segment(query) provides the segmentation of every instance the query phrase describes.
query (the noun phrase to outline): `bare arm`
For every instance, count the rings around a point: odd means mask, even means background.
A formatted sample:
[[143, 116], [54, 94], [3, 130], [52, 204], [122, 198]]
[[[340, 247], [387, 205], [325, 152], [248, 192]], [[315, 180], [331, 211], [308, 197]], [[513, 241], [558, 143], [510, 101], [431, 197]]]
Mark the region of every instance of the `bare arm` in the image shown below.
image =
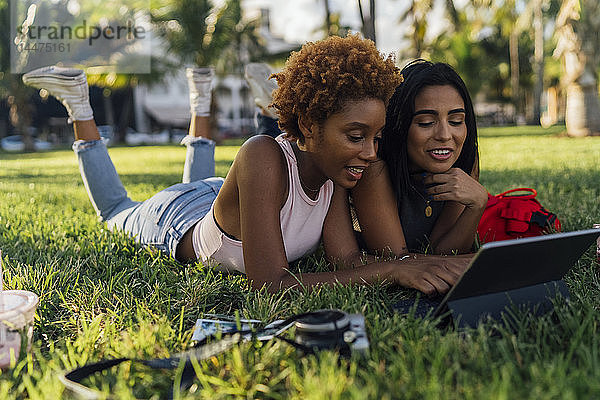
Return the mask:
[[374, 163], [365, 170], [362, 178], [352, 191], [352, 195], [356, 211], [360, 224], [363, 237], [369, 249], [381, 253], [390, 251], [395, 255], [400, 256], [408, 253], [405, 239], [398, 211], [396, 198], [385, 163], [382, 160]]
[[468, 175], [459, 168], [453, 168], [443, 174], [431, 174], [424, 179], [425, 185], [434, 185], [427, 189], [433, 200], [447, 201], [445, 206], [430, 236], [431, 243], [436, 253], [449, 254], [453, 252], [464, 253], [471, 251], [476, 235], [477, 227], [486, 205], [488, 197], [486, 189], [478, 182], [479, 173], [478, 158], [477, 157], [472, 173]]
[[[310, 287], [318, 284], [335, 283], [369, 283], [379, 280], [387, 279], [391, 269], [391, 264], [381, 265], [374, 267], [360, 267], [340, 271], [294, 275], [290, 273], [284, 246], [279, 217], [281, 208], [287, 196], [287, 168], [278, 144], [270, 139], [258, 138], [245, 145], [239, 152], [232, 170], [235, 174], [239, 196], [240, 227], [246, 273], [254, 288], [260, 288], [266, 285], [272, 291], [302, 285]], [[328, 216], [332, 224], [327, 232], [334, 232], [336, 222], [340, 223], [339, 229], [351, 239], [344, 243], [338, 242], [343, 255], [359, 256], [358, 249], [349, 225], [349, 217], [347, 213], [345, 220], [333, 221], [334, 217]], [[343, 193], [336, 193], [335, 198], [343, 199]], [[349, 258], [345, 256], [342, 263], [348, 262]], [[356, 265], [360, 264], [357, 256]]]
[[[429, 192], [433, 199], [447, 202], [430, 235], [431, 248], [434, 254], [468, 253], [472, 249], [479, 220], [487, 202], [487, 190], [478, 182], [479, 168], [476, 159], [471, 177], [456, 167], [443, 174], [428, 175], [424, 180], [425, 185], [434, 185]], [[397, 206], [396, 197], [385, 164], [380, 161], [370, 166], [352, 192], [355, 207], [361, 226], [363, 237], [369, 249], [379, 252], [390, 250], [393, 254], [402, 255], [408, 253]]]
[[243, 244], [243, 254], [246, 273], [254, 288], [259, 288], [266, 284], [275, 284], [270, 287], [278, 286], [287, 272], [288, 265], [280, 225], [279, 213], [287, 195], [287, 166], [277, 143], [270, 138], [256, 137], [246, 142], [239, 151], [230, 172], [234, 172], [238, 193], [240, 236]]
[[[429, 260], [411, 258], [411, 259], [374, 262], [362, 265], [360, 258], [360, 253], [351, 228], [346, 192], [342, 189], [336, 188], [323, 230], [323, 239], [328, 259], [335, 261], [342, 268], [337, 271], [291, 275], [289, 271], [280, 225], [279, 214], [287, 193], [287, 177], [285, 164], [277, 144], [268, 140], [258, 140], [242, 149], [236, 158], [236, 166], [235, 171], [239, 195], [240, 226], [243, 245], [246, 273], [254, 288], [260, 288], [266, 285], [271, 292], [285, 288], [299, 286], [311, 287], [316, 285], [337, 283], [346, 284], [351, 283], [366, 284], [386, 280], [403, 286], [415, 288], [426, 293], [445, 293], [456, 280], [468, 262], [464, 260], [452, 260], [448, 257], [433, 263]], [[260, 155], [261, 163], [254, 162]]]
[[[345, 190], [336, 187], [329, 212], [325, 221], [323, 236], [324, 247], [329, 260], [341, 269], [336, 272], [335, 280], [342, 283], [355, 282], [367, 283], [384, 279], [403, 286], [417, 289], [427, 294], [444, 293], [453, 285], [468, 265], [471, 257], [450, 257], [407, 254], [399, 258], [388, 257], [388, 261], [378, 261], [372, 256], [363, 256], [357, 245], [351, 225], [347, 194]], [[313, 278], [306, 273], [302, 278], [303, 282]]]
[[[339, 222], [340, 237], [351, 239], [343, 242], [336, 242], [345, 257], [332, 257], [343, 265], [357, 264], [357, 268], [322, 273], [292, 274], [289, 270], [284, 247], [279, 218], [280, 209], [285, 200], [285, 195], [281, 189], [287, 187], [287, 177], [285, 168], [278, 164], [276, 158], [268, 155], [269, 151], [261, 150], [261, 164], [244, 160], [256, 160], [256, 154], [252, 154], [253, 148], [241, 155], [240, 163], [236, 169], [239, 189], [240, 220], [246, 273], [254, 288], [258, 289], [266, 285], [270, 291], [276, 291], [284, 288], [301, 286], [310, 287], [321, 284], [342, 283], [342, 284], [355, 283], [365, 284], [389, 278], [392, 266], [390, 263], [367, 267], [361, 265], [358, 249], [351, 230], [348, 230], [349, 216]], [[333, 217], [327, 216], [332, 224], [327, 232], [332, 232], [336, 229]], [[265, 168], [269, 163], [275, 166]], [[336, 198], [343, 198], [338, 192]]]

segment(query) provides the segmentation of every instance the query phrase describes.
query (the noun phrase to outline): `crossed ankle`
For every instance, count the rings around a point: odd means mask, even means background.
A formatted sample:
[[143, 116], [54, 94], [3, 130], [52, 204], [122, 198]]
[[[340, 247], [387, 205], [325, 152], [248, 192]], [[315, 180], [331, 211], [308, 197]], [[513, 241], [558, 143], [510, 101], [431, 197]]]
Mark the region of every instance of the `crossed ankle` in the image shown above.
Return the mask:
[[187, 135], [181, 140], [180, 144], [183, 145], [190, 146], [195, 146], [207, 144], [214, 145], [214, 141], [208, 138], [201, 136], [195, 136]]
[[190, 112], [198, 116], [209, 116], [212, 97], [212, 90], [213, 72], [211, 68], [207, 67], [200, 67], [198, 68], [186, 68], [186, 75], [188, 83], [190, 105]]
[[104, 142], [101, 139], [93, 140], [76, 139], [73, 143], [72, 146], [73, 151], [79, 152], [88, 150], [89, 149], [93, 148], [98, 145], [99, 142]]

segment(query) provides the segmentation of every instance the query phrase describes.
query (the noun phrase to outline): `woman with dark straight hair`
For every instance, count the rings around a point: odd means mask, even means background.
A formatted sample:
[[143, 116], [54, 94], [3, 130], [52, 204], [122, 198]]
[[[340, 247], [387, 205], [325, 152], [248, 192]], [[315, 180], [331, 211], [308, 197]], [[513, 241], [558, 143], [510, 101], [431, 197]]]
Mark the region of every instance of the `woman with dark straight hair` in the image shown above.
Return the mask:
[[477, 130], [473, 105], [465, 83], [449, 64], [415, 60], [402, 69], [403, 82], [397, 87], [387, 107], [386, 122], [379, 151], [379, 161], [372, 163], [357, 186], [351, 190], [364, 241], [370, 250], [391, 252], [396, 255], [411, 253], [442, 254], [456, 254], [472, 252], [477, 226], [487, 202], [487, 191], [479, 182]]

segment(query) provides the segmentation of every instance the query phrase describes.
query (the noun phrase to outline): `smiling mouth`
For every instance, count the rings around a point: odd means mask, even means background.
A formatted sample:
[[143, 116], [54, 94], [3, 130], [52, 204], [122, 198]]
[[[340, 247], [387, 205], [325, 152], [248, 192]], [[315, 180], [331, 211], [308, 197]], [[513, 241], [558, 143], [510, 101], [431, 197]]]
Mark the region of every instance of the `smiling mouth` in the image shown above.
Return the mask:
[[359, 174], [363, 172], [364, 170], [364, 168], [360, 167], [347, 167], [347, 169], [351, 171], [351, 172], [355, 174]]
[[428, 152], [434, 159], [438, 160], [442, 160], [442, 161], [447, 159], [450, 158], [453, 152], [451, 149], [445, 148], [443, 149], [436, 149], [428, 150]]
[[366, 167], [354, 167], [348, 166], [344, 168], [347, 170], [347, 171], [352, 180], [360, 180], [362, 177], [363, 172], [365, 168]]

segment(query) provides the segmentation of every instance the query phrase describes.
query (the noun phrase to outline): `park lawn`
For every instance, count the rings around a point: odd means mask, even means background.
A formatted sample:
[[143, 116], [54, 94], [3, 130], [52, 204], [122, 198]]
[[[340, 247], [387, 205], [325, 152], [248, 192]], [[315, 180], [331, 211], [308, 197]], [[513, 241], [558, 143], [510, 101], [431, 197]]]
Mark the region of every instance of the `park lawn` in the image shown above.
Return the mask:
[[[331, 351], [304, 357], [284, 342], [245, 343], [198, 365], [197, 378], [191, 391], [176, 396], [206, 398], [264, 398], [331, 399], [344, 398], [493, 399], [521, 398], [542, 399], [600, 398], [600, 281], [592, 247], [565, 278], [572, 294], [571, 304], [559, 306], [557, 315], [538, 318], [521, 315], [513, 330], [487, 323], [466, 331], [440, 330], [433, 322], [395, 314], [390, 305], [414, 293], [382, 284], [365, 287], [336, 287], [309, 292], [293, 291], [277, 294], [251, 291], [244, 276], [219, 274], [198, 263], [184, 267], [155, 252], [142, 249], [122, 235], [110, 233], [96, 217], [85, 193], [74, 156], [69, 149], [41, 153], [19, 154], [0, 153], [0, 249], [4, 251], [5, 287], [35, 291], [42, 299], [36, 315], [33, 356], [0, 375], [0, 398], [59, 398], [66, 395], [58, 376], [66, 369], [105, 358], [128, 357], [159, 357], [188, 348], [195, 320], [207, 313], [235, 314], [268, 321], [305, 311], [331, 307], [365, 314], [371, 348], [368, 357], [346, 360]], [[562, 135], [563, 127], [553, 128], [482, 128], [480, 138], [481, 180], [492, 194], [521, 186], [537, 188], [541, 203], [559, 216], [566, 231], [588, 228], [600, 221], [600, 138], [571, 139]], [[180, 146], [116, 147], [109, 151], [133, 200], [141, 200], [180, 179], [185, 151]], [[177, 373], [161, 373], [127, 363], [86, 383], [118, 398], [166, 398]], [[219, 146], [216, 153], [217, 175], [225, 176], [238, 147]], [[319, 254], [301, 262], [299, 268], [308, 272], [327, 268]]]

